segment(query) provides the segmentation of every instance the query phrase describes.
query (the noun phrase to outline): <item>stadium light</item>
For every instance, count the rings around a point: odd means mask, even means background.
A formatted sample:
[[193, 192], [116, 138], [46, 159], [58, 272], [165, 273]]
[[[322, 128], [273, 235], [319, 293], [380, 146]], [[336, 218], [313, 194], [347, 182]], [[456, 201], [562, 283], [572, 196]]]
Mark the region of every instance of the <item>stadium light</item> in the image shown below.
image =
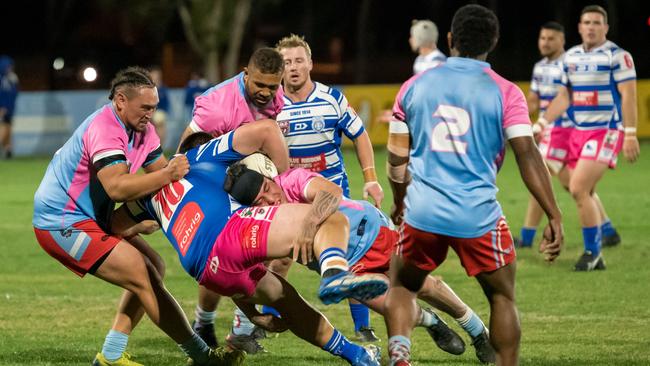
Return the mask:
[[92, 82], [96, 80], [97, 76], [97, 71], [92, 67], [86, 67], [83, 72], [83, 77], [86, 82]]
[[63, 58], [59, 57], [53, 61], [53, 68], [58, 71], [63, 69], [65, 65], [65, 62]]

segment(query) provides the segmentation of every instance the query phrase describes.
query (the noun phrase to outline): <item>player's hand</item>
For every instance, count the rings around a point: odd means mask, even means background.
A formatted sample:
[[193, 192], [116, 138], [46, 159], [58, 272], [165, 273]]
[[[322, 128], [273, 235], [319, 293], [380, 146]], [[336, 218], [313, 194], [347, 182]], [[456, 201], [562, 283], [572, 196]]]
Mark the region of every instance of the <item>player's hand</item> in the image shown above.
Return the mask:
[[279, 333], [286, 331], [288, 329], [288, 325], [286, 321], [281, 318], [275, 316], [271, 314], [260, 314], [252, 317], [250, 319], [252, 323], [266, 331], [270, 332]]
[[403, 204], [399, 205], [394, 204], [391, 206], [390, 213], [390, 217], [394, 224], [397, 226], [401, 225], [403, 221], [403, 214], [404, 208]]
[[376, 181], [365, 182], [363, 189], [363, 200], [367, 200], [369, 195], [375, 202], [375, 207], [380, 208], [384, 197], [384, 193], [382, 188], [380, 184]]
[[560, 219], [549, 219], [549, 224], [545, 227], [542, 240], [539, 247], [539, 251], [544, 254], [544, 259], [549, 262], [553, 262], [560, 254], [563, 244], [563, 228]]
[[313, 255], [313, 236], [308, 236], [301, 234], [295, 240], [292, 245], [293, 249], [293, 261], [295, 261], [305, 265], [312, 259]]
[[635, 162], [640, 154], [640, 149], [638, 140], [635, 135], [625, 135], [623, 143], [623, 151], [624, 155], [629, 162]]
[[171, 159], [166, 167], [165, 167], [170, 175], [170, 179], [173, 181], [177, 181], [183, 178], [189, 171], [189, 164], [188, 160], [186, 156], [181, 154], [177, 154]]

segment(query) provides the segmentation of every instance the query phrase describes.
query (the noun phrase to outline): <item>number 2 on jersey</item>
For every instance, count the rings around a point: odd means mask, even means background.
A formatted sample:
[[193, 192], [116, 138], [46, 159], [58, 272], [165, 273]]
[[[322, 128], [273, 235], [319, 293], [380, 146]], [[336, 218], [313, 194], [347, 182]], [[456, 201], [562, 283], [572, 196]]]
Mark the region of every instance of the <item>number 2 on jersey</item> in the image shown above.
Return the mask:
[[431, 148], [433, 151], [450, 152], [455, 152], [461, 154], [466, 154], [467, 148], [467, 143], [459, 139], [459, 137], [465, 135], [469, 130], [471, 123], [469, 113], [465, 110], [458, 107], [447, 105], [439, 105], [432, 117], [439, 121], [434, 127], [431, 136]]

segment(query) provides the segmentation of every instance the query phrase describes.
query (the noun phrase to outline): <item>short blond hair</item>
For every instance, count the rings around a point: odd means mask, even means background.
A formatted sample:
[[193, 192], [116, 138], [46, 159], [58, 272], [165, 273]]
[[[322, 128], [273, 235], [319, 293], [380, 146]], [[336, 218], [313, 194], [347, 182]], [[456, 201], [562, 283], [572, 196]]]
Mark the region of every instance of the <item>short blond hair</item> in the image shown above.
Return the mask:
[[310, 47], [308, 43], [304, 40], [304, 36], [299, 36], [295, 34], [290, 34], [290, 36], [282, 38], [275, 46], [277, 51], [280, 52], [281, 49], [291, 48], [302, 47], [304, 48], [309, 59], [311, 59], [312, 55]]

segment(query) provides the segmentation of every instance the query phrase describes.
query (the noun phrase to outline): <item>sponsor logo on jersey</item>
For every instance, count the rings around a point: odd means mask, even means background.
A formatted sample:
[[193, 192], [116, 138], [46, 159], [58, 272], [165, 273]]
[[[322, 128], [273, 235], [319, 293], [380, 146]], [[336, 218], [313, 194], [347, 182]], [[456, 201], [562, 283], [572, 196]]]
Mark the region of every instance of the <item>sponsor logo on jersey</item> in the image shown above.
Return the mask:
[[192, 241], [202, 222], [205, 216], [200, 207], [196, 202], [190, 202], [185, 205], [177, 216], [171, 231], [177, 243], [179, 252], [183, 256], [185, 256], [191, 245]]
[[598, 91], [594, 90], [595, 91], [575, 91], [572, 93], [573, 97], [573, 106], [598, 106]]
[[313, 172], [320, 172], [326, 169], [327, 165], [325, 157], [325, 154], [319, 154], [319, 155], [303, 157], [290, 157], [290, 166], [293, 168], [303, 168], [309, 170]]
[[260, 227], [258, 224], [255, 224], [246, 228], [245, 228], [242, 234], [242, 238], [241, 242], [245, 248], [254, 249], [258, 249], [259, 247], [258, 238], [258, 234]]

